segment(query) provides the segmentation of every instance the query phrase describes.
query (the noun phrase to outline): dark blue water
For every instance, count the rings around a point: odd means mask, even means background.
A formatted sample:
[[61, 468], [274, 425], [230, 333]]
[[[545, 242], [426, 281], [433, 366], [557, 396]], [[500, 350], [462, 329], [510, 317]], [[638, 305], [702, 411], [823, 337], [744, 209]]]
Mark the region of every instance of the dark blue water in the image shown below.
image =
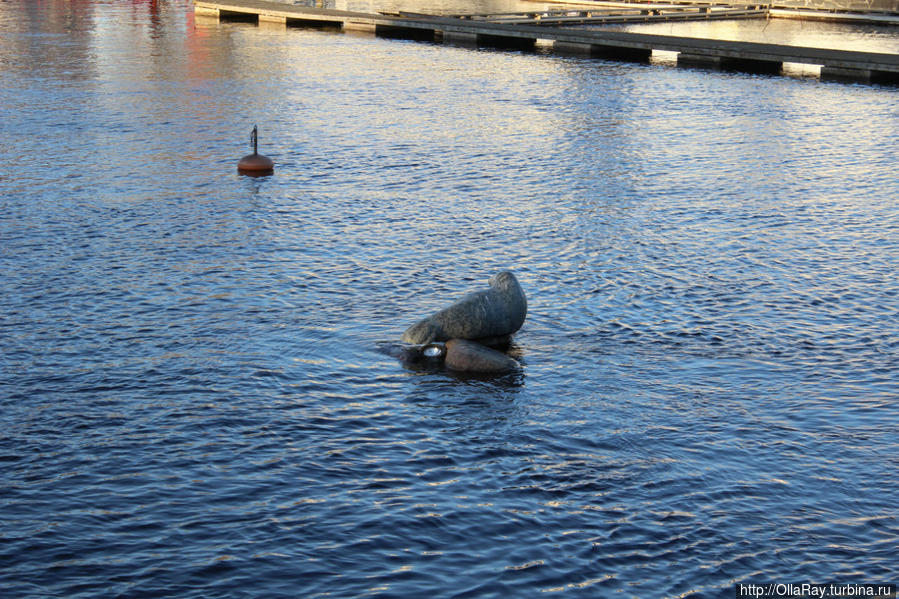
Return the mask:
[[[899, 536], [899, 283], [899, 176], [899, 92], [894, 88], [456, 48], [367, 37], [194, 20], [189, 2], [25, 2], [0, 2], [0, 298], [0, 595], [21, 598], [154, 597], [732, 597], [737, 582], [897, 582]], [[531, 311], [511, 350], [523, 365], [521, 372], [489, 379], [407, 368], [383, 351], [413, 321], [478, 287], [503, 267], [515, 270], [528, 296]], [[235, 173], [253, 123], [260, 127], [260, 151], [276, 161], [274, 177], [253, 180]]]

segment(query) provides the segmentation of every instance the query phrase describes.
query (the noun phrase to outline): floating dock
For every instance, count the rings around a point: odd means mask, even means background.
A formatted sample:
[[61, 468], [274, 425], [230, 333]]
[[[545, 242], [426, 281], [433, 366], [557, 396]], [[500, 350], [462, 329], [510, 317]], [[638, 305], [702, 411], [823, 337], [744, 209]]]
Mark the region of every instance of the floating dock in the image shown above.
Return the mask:
[[374, 14], [289, 5], [265, 0], [194, 0], [195, 12], [199, 15], [300, 27], [328, 28], [371, 32], [379, 36], [466, 45], [521, 49], [532, 49], [539, 40], [550, 41], [555, 52], [624, 60], [648, 61], [654, 50], [677, 53], [677, 64], [781, 74], [784, 62], [820, 66], [822, 78], [848, 79], [857, 81], [899, 83], [899, 54], [878, 53], [750, 42], [706, 39], [560, 26], [559, 21], [540, 24], [541, 19], [531, 18], [526, 22], [504, 23], [502, 19], [467, 16], [444, 16], [413, 14]]
[[[643, 7], [632, 5], [618, 5], [614, 7], [604, 4], [588, 9], [570, 8], [566, 9], [509, 13], [488, 13], [451, 15], [455, 18], [513, 24], [554, 25], [623, 24], [661, 22], [755, 18], [767, 16], [768, 10], [763, 6], [722, 6], [718, 5], [688, 6], [673, 4], [654, 4]], [[428, 16], [426, 15], [400, 12], [400, 16]]]

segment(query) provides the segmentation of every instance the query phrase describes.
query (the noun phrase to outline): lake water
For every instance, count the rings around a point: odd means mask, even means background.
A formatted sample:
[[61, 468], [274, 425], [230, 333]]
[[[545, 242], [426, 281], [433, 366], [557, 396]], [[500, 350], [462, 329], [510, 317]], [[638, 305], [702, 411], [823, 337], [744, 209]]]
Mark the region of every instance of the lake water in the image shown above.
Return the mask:
[[[0, 2], [0, 208], [0, 589], [19, 599], [111, 597], [243, 598], [420, 597], [733, 597], [735, 583], [894, 582], [899, 578], [899, 443], [899, 203], [899, 92], [897, 88], [463, 48], [194, 19], [189, 1]], [[406, 367], [386, 351], [416, 319], [451, 302], [506, 267], [515, 271], [529, 298], [529, 315], [511, 350], [523, 366], [519, 372], [493, 378]], [[262, 152], [276, 160], [275, 176], [249, 179], [235, 172], [256, 123]]]

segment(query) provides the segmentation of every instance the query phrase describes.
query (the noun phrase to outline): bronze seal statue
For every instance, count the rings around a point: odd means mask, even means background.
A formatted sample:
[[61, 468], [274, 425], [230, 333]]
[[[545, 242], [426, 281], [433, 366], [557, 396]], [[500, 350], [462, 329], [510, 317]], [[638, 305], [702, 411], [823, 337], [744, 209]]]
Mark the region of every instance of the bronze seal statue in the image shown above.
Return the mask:
[[490, 278], [488, 289], [471, 292], [450, 306], [414, 324], [405, 331], [402, 337], [403, 341], [414, 344], [422, 344], [453, 339], [477, 340], [507, 336], [514, 333], [523, 325], [527, 312], [527, 303], [525, 295], [514, 274], [509, 271], [503, 271]]

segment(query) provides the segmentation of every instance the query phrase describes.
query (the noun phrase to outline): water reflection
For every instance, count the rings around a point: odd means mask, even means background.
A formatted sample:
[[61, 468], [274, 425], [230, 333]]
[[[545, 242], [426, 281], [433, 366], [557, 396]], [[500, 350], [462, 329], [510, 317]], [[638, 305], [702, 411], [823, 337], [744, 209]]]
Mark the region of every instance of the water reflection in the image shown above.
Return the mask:
[[899, 39], [895, 34], [895, 27], [807, 21], [777, 18], [764, 19], [750, 19], [730, 21], [706, 21], [639, 24], [609, 28], [627, 31], [689, 37], [742, 41], [887, 53], [899, 53]]

